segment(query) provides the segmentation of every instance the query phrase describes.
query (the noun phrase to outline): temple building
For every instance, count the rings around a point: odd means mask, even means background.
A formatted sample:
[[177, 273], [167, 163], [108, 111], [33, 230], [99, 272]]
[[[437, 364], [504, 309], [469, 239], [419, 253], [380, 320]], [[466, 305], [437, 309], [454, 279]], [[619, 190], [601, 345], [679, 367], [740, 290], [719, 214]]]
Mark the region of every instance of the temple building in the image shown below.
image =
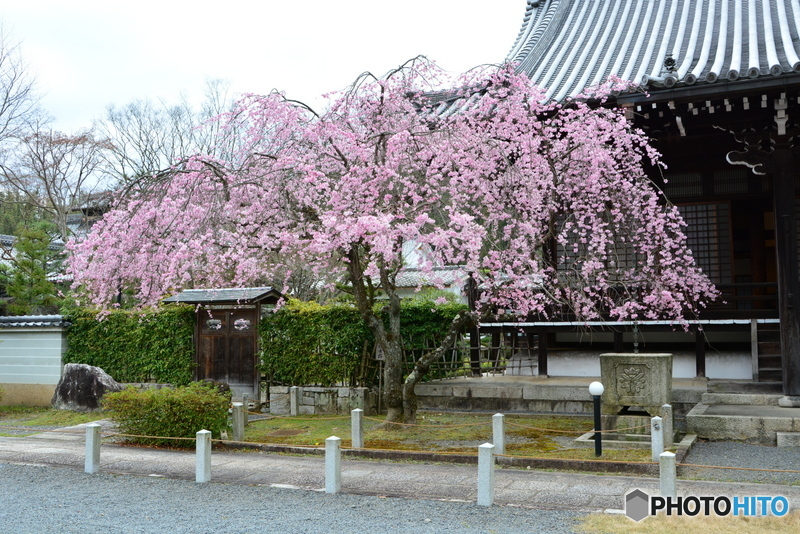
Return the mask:
[[[612, 104], [623, 108], [627, 117], [647, 134], [662, 155], [667, 170], [653, 169], [652, 179], [669, 201], [678, 206], [688, 226], [687, 236], [697, 262], [722, 292], [724, 297], [692, 323], [695, 376], [706, 376], [706, 351], [738, 347], [749, 351], [753, 380], [780, 383], [784, 406], [800, 406], [800, 272], [798, 268], [798, 209], [800, 98], [800, 0], [528, 0], [521, 30], [507, 58], [545, 90], [548, 98], [566, 103], [587, 88], [614, 77], [635, 82], [637, 88], [617, 94]], [[567, 323], [529, 323], [529, 332], [539, 335], [539, 374], [547, 374], [547, 352], [570, 343]], [[617, 348], [640, 333], [675, 330], [664, 325], [642, 323], [606, 327], [607, 340]], [[486, 325], [481, 330], [498, 335], [497, 325]], [[653, 345], [661, 338], [652, 333]]]

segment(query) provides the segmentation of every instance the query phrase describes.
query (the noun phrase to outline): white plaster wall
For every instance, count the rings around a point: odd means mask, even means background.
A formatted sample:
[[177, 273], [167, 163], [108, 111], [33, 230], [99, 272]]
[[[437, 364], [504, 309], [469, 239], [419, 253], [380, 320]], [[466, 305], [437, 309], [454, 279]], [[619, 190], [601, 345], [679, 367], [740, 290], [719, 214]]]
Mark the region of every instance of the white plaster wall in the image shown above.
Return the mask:
[[[599, 353], [590, 353], [579, 351], [567, 351], [559, 352], [553, 351], [548, 354], [548, 372], [549, 376], [596, 377], [600, 376]], [[732, 352], [728, 353], [706, 353], [706, 377], [716, 379], [752, 379], [752, 360], [749, 352]], [[673, 356], [673, 378], [692, 378], [696, 377], [695, 364], [695, 356], [693, 352], [675, 352]]]
[[61, 377], [62, 363], [62, 357], [66, 349], [66, 339], [63, 329], [57, 328], [43, 328], [37, 329], [16, 328], [12, 329], [0, 329], [0, 384], [29, 384], [56, 385]]

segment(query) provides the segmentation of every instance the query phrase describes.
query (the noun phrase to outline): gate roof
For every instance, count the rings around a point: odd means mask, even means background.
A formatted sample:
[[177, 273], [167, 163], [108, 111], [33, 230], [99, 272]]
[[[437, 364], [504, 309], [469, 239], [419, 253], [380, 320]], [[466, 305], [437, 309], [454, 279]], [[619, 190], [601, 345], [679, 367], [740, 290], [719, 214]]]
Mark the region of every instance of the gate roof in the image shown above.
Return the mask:
[[165, 299], [164, 302], [169, 303], [210, 304], [231, 304], [274, 303], [278, 301], [283, 295], [271, 287], [256, 287], [252, 288], [226, 288], [204, 289], [187, 289], [178, 294]]

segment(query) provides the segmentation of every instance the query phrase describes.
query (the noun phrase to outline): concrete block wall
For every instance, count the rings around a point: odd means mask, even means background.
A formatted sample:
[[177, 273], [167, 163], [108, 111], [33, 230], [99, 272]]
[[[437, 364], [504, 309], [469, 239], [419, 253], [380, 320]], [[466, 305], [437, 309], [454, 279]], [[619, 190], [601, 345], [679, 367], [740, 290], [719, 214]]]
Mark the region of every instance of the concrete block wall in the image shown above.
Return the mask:
[[[313, 415], [326, 414], [349, 415], [352, 410], [358, 408], [364, 410], [365, 415], [374, 415], [377, 411], [377, 393], [367, 388], [323, 387], [301, 387], [300, 402], [298, 407], [299, 415]], [[284, 386], [271, 386], [269, 392], [269, 413], [275, 415], [290, 415], [290, 402], [289, 395], [290, 387]]]

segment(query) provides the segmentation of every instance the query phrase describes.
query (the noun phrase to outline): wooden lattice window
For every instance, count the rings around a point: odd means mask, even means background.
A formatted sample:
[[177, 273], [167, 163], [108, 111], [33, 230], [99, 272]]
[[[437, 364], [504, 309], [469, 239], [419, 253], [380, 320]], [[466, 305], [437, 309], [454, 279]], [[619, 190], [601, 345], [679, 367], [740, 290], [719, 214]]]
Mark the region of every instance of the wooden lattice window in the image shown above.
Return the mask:
[[736, 194], [748, 193], [748, 171], [741, 169], [731, 169], [733, 170], [718, 171], [713, 174], [714, 188], [715, 195]]
[[715, 284], [729, 284], [733, 281], [731, 243], [730, 206], [727, 202], [694, 204], [678, 206], [679, 211], [687, 224], [686, 233], [688, 246], [692, 251], [696, 263]]
[[692, 197], [701, 196], [703, 192], [702, 183], [702, 176], [698, 173], [674, 173], [665, 176], [666, 180], [664, 187], [664, 191], [668, 198], [687, 197]]

